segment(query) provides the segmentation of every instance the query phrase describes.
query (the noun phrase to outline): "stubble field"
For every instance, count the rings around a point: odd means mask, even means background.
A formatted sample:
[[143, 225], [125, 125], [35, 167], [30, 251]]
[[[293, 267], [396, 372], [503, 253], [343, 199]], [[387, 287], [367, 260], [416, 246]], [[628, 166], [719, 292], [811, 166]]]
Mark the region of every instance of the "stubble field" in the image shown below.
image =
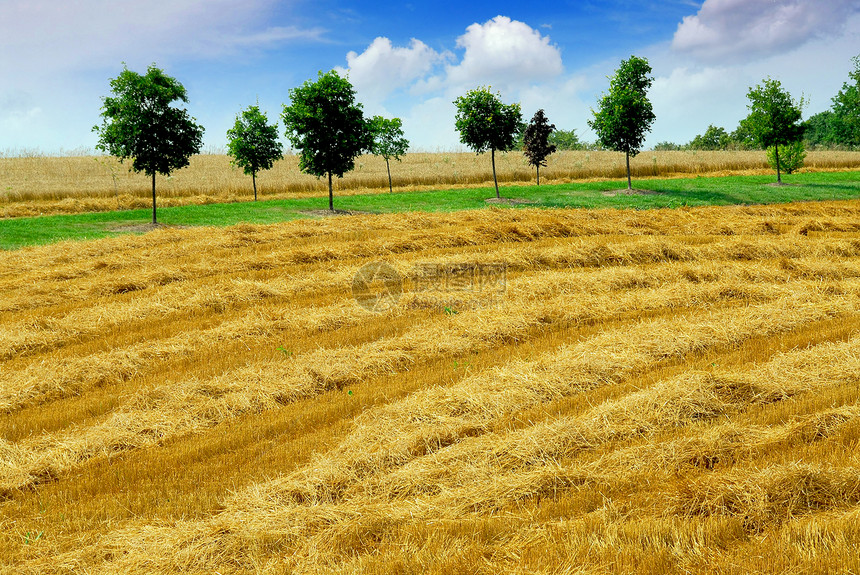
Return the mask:
[[[266, 226], [158, 230], [145, 234], [0, 252], [0, 572], [9, 573], [842, 573], [860, 568], [860, 202], [664, 210], [511, 210], [339, 217]], [[356, 303], [352, 288], [357, 271], [381, 261], [398, 271], [404, 292], [369, 311]], [[388, 294], [376, 281], [363, 294]], [[490, 270], [484, 284], [468, 274]]]

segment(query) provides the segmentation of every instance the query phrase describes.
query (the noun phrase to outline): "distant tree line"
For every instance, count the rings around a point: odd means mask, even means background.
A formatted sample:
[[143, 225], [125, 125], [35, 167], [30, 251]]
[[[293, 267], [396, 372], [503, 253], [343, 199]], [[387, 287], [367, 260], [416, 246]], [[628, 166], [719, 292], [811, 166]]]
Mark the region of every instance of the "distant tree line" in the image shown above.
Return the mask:
[[[813, 115], [800, 124], [802, 135], [795, 141], [800, 141], [806, 149], [842, 149], [851, 150], [860, 149], [860, 55], [852, 57], [853, 69], [849, 74], [850, 81], [843, 83], [842, 87], [831, 100], [831, 107], [827, 110]], [[658, 150], [746, 150], [763, 149], [760, 142], [756, 141], [750, 128], [748, 118], [743, 118], [733, 132], [727, 132], [725, 128], [710, 124], [705, 131], [686, 144], [677, 144], [670, 142], [660, 142], [653, 149]], [[806, 101], [797, 102], [799, 108], [803, 107]]]

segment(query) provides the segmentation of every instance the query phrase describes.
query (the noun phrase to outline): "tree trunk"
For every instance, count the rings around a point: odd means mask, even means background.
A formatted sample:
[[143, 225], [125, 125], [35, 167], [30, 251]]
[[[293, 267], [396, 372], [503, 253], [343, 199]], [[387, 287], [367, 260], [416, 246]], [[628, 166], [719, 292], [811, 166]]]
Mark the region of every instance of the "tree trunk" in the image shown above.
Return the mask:
[[389, 158], [385, 157], [388, 174], [389, 185], [389, 189], [390, 193], [393, 193], [392, 182], [391, 175], [390, 171]]
[[496, 194], [496, 198], [500, 198], [499, 190], [496, 173], [495, 160], [494, 152], [495, 152], [494, 148], [491, 148], [491, 155], [493, 175], [494, 182]]
[[777, 174], [778, 178], [777, 179], [777, 183], [778, 185], [782, 183], [781, 180], [780, 163], [779, 159], [779, 155], [778, 144], [775, 144], [775, 154]]
[[539, 172], [540, 166], [539, 163], [536, 167], [537, 175], [537, 186], [541, 185], [540, 184], [540, 177]]
[[156, 210], [156, 176], [154, 171], [152, 174], [152, 223], [157, 225]]
[[329, 199], [329, 209], [330, 211], [334, 211], [333, 204], [333, 196], [332, 177], [332, 173], [328, 171], [328, 177]]
[[252, 172], [252, 178], [254, 193], [254, 200], [256, 203], [257, 199], [257, 189], [256, 185], [255, 172]]
[[629, 151], [627, 151], [626, 154], [626, 164], [627, 172], [628, 186], [628, 190], [632, 191], [632, 185], [630, 167], [630, 160]]

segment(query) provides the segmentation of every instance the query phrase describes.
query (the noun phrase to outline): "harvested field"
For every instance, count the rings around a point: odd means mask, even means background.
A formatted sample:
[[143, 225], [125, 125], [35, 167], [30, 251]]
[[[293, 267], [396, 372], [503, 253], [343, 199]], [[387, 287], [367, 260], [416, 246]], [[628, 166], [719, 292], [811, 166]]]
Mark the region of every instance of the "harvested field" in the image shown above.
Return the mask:
[[147, 234], [0, 251], [0, 573], [844, 573], [860, 568], [860, 201], [645, 211], [497, 209], [441, 214], [353, 215], [272, 225], [154, 230]]
[[[135, 173], [112, 157], [0, 157], [0, 218], [144, 208], [151, 207], [151, 184], [148, 177]], [[190, 167], [174, 172], [169, 178], [158, 177], [157, 189], [160, 206], [247, 201], [253, 198], [250, 179], [230, 164], [229, 156], [199, 155], [191, 158]], [[471, 187], [492, 185], [492, 170], [487, 155], [442, 152], [438, 153], [410, 153], [392, 165], [393, 184], [397, 191]], [[764, 151], [715, 151], [657, 152], [645, 151], [630, 161], [633, 178], [675, 177], [767, 174], [771, 173]], [[549, 156], [547, 167], [541, 169], [541, 179], [545, 184], [622, 179], [627, 177], [623, 154], [604, 151], [564, 151]], [[297, 156], [289, 155], [258, 176], [261, 199], [295, 198], [324, 195], [328, 190], [324, 181], [299, 171]], [[357, 159], [356, 169], [335, 181], [336, 195], [375, 193], [389, 190], [385, 160], [372, 156], [363, 156]], [[810, 151], [802, 171], [860, 170], [860, 152], [840, 151]], [[535, 174], [519, 151], [497, 156], [498, 179], [501, 184], [534, 183]]]

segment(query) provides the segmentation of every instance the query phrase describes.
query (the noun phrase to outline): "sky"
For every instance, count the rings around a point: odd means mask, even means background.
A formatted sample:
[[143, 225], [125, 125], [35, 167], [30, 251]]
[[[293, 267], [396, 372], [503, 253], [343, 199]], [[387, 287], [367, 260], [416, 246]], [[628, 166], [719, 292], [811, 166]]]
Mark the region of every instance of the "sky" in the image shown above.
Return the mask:
[[257, 103], [272, 122], [278, 121], [292, 89], [332, 68], [349, 77], [366, 114], [400, 118], [414, 151], [462, 150], [454, 125], [454, 99], [474, 87], [489, 86], [507, 102], [520, 102], [526, 122], [541, 107], [555, 127], [574, 130], [586, 142], [596, 139], [587, 123], [619, 62], [633, 55], [649, 59], [655, 81], [649, 93], [656, 117], [645, 147], [661, 142], [686, 143], [713, 123], [730, 131], [748, 114], [746, 92], [767, 77], [778, 80], [795, 97], [807, 100], [804, 118], [827, 109], [852, 68], [851, 57], [860, 54], [860, 0], [565, 0], [552, 2], [470, 1], [210, 0], [0, 0], [0, 155], [37, 152], [49, 154], [78, 153], [95, 148], [103, 96], [110, 95], [110, 81], [126, 67], [143, 74], [152, 63], [180, 81], [188, 91], [188, 111], [204, 128], [204, 151], [224, 151], [227, 131], [240, 111]]

